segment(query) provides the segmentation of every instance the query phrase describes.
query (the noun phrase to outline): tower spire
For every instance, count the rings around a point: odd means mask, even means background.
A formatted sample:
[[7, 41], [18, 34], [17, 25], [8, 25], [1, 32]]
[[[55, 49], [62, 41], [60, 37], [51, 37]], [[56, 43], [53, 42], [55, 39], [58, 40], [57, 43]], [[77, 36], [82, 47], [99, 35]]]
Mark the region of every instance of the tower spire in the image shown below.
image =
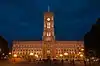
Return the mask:
[[50, 8], [48, 4], [48, 12], [50, 12]]

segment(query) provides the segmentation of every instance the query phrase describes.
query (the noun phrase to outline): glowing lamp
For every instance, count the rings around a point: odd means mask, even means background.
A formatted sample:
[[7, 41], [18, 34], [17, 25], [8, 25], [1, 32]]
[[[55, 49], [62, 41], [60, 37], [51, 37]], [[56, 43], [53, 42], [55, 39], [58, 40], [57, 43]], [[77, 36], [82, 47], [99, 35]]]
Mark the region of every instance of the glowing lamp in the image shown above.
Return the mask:
[[61, 57], [64, 55], [60, 54]]
[[17, 57], [17, 54], [12, 55], [15, 57]]
[[34, 53], [30, 53], [31, 57], [33, 54]]
[[64, 53], [64, 55], [68, 55], [68, 53]]

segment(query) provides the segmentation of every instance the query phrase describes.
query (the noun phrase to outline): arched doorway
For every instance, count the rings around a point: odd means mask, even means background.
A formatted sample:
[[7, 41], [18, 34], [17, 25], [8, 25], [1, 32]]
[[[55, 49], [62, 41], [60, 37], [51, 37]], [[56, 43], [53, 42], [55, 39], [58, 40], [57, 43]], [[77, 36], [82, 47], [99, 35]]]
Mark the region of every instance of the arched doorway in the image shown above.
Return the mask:
[[51, 59], [51, 50], [48, 49], [47, 52], [47, 59]]

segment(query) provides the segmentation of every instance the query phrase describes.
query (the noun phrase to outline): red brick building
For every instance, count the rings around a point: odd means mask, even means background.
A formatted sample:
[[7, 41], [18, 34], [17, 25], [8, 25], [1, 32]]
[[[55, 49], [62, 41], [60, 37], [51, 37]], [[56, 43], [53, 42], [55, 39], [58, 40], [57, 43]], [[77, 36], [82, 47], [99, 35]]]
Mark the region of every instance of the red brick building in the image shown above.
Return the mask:
[[58, 58], [69, 59], [76, 59], [83, 58], [84, 56], [83, 49], [84, 51], [84, 42], [82, 41], [57, 41], [55, 40], [54, 25], [54, 16], [53, 12], [48, 12], [50, 11], [44, 13], [44, 29], [42, 39], [41, 41], [13, 41], [12, 54], [17, 54], [19, 56], [29, 56], [31, 55], [37, 58], [48, 58], [48, 57], [52, 58], [56, 58], [60, 59]]

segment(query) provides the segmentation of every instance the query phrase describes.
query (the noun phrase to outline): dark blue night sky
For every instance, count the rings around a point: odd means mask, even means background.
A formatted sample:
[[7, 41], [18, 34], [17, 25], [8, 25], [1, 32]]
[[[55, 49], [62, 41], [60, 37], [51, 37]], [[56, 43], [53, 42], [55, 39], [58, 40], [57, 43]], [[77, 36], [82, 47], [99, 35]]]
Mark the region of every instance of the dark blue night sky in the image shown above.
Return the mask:
[[56, 40], [82, 40], [84, 36], [85, 33], [89, 31], [92, 25], [92, 24], [96, 23], [96, 18], [100, 17], [100, 0], [0, 0], [0, 35], [4, 37], [5, 39], [9, 41], [9, 45], [11, 42], [11, 40], [40, 40], [42, 39], [43, 25], [43, 13], [47, 11], [48, 4], [50, 6], [50, 10], [55, 13], [55, 30]]

